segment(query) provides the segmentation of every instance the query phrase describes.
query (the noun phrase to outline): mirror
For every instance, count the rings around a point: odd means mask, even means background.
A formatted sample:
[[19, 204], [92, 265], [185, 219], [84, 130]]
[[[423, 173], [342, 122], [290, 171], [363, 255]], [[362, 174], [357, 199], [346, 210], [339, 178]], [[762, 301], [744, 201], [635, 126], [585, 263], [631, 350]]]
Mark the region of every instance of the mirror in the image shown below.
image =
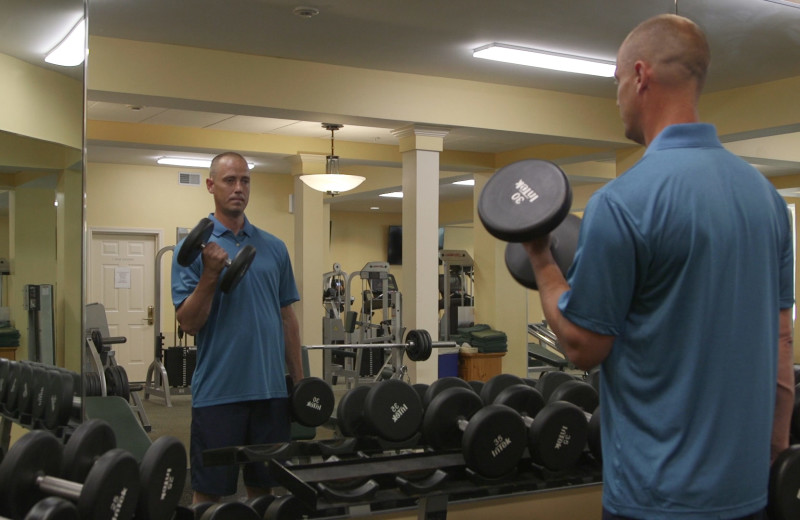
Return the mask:
[[[0, 258], [7, 260], [7, 264], [0, 263], [0, 323], [7, 319], [19, 335], [18, 348], [3, 348], [0, 355], [19, 360], [34, 359], [64, 367], [76, 372], [81, 371], [83, 294], [83, 189], [84, 66], [61, 67], [45, 63], [44, 57], [86, 13], [84, 0], [47, 0], [44, 5], [23, 0], [4, 2], [4, 18], [15, 21], [4, 25], [0, 51], [0, 67], [4, 79], [0, 86], [0, 104], [3, 116], [0, 120]], [[31, 294], [35, 292], [42, 309], [31, 309]]]

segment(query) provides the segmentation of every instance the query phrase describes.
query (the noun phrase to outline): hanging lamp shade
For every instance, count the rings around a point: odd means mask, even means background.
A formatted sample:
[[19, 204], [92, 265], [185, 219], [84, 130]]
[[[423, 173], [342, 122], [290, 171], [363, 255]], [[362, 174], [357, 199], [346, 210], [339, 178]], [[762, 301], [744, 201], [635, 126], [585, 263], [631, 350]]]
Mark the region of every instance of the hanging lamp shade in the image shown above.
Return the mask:
[[326, 157], [326, 172], [323, 174], [306, 174], [300, 176], [300, 180], [312, 189], [333, 195], [354, 189], [364, 181], [365, 177], [361, 176], [342, 174], [339, 173], [339, 157], [334, 154], [334, 132], [344, 125], [323, 123], [322, 126], [331, 132], [331, 154]]

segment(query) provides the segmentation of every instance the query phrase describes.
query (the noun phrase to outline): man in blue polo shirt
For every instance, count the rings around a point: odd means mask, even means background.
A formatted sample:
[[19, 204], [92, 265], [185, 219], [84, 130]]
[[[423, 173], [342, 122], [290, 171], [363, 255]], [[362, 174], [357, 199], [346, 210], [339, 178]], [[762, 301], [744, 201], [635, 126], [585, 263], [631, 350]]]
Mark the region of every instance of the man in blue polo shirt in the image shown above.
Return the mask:
[[[215, 211], [209, 217], [214, 223], [213, 233], [201, 255], [189, 267], [180, 267], [174, 254], [172, 268], [172, 294], [178, 322], [184, 331], [197, 337], [197, 363], [192, 382], [192, 416], [190, 453], [193, 502], [214, 502], [237, 491], [238, 466], [203, 467], [202, 451], [227, 446], [284, 442], [290, 440], [290, 424], [284, 366], [295, 382], [302, 378], [301, 349], [298, 321], [291, 305], [299, 298], [287, 249], [284, 243], [276, 237], [252, 225], [244, 214], [250, 195], [250, 173], [246, 160], [238, 153], [228, 152], [213, 158], [206, 184], [214, 199]], [[247, 273], [235, 289], [224, 295], [218, 288], [225, 262], [248, 244], [256, 247], [256, 255]], [[244, 466], [244, 481], [249, 498], [268, 493], [273, 484], [263, 463]]]
[[526, 244], [540, 292], [545, 317], [575, 365], [586, 370], [601, 363], [601, 405], [604, 488], [603, 519], [711, 519], [760, 518], [767, 501], [770, 456], [787, 447], [793, 396], [791, 354], [791, 309], [793, 302], [793, 258], [791, 229], [785, 203], [761, 173], [722, 148], [713, 126], [699, 123], [697, 105], [710, 58], [707, 40], [695, 23], [675, 15], [663, 15], [643, 22], [626, 38], [619, 50], [616, 71], [617, 101], [627, 138], [648, 147], [642, 159], [623, 175], [596, 192], [586, 208], [574, 262], [565, 281], [551, 254], [547, 237]]

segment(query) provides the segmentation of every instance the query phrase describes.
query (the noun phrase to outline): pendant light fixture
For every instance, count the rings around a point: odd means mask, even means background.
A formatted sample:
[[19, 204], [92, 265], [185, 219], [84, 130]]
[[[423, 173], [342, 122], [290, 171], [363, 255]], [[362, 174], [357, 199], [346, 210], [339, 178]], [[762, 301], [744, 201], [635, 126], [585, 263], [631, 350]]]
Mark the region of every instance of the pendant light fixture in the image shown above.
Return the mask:
[[323, 174], [309, 174], [301, 175], [300, 178], [306, 185], [315, 190], [327, 193], [333, 195], [353, 189], [362, 183], [365, 179], [365, 177], [353, 175], [339, 174], [339, 157], [334, 154], [334, 132], [340, 129], [344, 125], [338, 124], [322, 123], [323, 128], [331, 132], [331, 154], [326, 157], [326, 172]]

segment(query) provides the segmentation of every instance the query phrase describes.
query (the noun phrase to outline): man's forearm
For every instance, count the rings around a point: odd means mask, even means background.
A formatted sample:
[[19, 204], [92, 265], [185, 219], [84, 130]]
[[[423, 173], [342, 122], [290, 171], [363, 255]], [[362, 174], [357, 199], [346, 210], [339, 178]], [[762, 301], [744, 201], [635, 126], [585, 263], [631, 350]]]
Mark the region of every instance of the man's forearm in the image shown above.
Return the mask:
[[780, 319], [778, 354], [778, 369], [775, 410], [771, 448], [772, 461], [781, 452], [789, 447], [789, 435], [795, 396], [793, 361], [793, 345], [791, 321], [791, 309], [781, 310]]
[[549, 326], [555, 334], [570, 361], [578, 368], [587, 370], [601, 363], [609, 353], [613, 344], [614, 337], [598, 334], [578, 326], [565, 318], [558, 307], [559, 298], [570, 288], [559, 267], [548, 248], [526, 247], [535, 276], [545, 318]]
[[281, 309], [281, 316], [283, 324], [285, 349], [285, 360], [288, 371], [295, 383], [304, 377], [302, 365], [301, 347], [299, 324], [296, 315], [291, 306]]
[[187, 333], [191, 335], [196, 335], [199, 330], [204, 326], [209, 316], [216, 288], [216, 279], [212, 279], [208, 277], [201, 276], [200, 280], [191, 295], [185, 299], [176, 311], [176, 318], [182, 329]]

